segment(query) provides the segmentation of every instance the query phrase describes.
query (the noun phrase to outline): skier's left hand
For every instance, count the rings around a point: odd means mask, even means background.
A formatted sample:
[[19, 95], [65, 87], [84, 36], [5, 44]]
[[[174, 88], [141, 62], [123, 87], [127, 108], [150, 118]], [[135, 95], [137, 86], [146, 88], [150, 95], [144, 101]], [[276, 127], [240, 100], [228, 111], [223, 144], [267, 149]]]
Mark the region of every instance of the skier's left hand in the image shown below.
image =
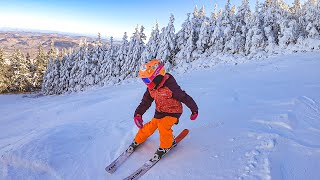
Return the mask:
[[196, 120], [197, 116], [198, 116], [198, 112], [192, 112], [191, 117], [190, 115], [190, 120]]

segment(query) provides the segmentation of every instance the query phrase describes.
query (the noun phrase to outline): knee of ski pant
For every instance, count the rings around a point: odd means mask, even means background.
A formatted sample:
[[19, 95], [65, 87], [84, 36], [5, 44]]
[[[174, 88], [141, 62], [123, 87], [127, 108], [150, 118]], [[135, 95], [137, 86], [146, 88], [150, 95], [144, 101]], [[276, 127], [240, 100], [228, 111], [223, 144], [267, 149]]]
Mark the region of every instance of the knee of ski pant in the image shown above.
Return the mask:
[[154, 133], [158, 126], [157, 124], [158, 124], [159, 119], [153, 118], [152, 120], [147, 123], [140, 129], [139, 130], [137, 134], [136, 135], [134, 140], [139, 144], [143, 143], [148, 137]]
[[163, 118], [159, 121], [158, 130], [159, 128], [160, 138], [160, 148], [170, 148], [172, 146], [173, 140], [173, 130], [171, 129], [173, 125], [177, 122], [177, 118], [168, 116], [167, 116]]
[[171, 129], [173, 125], [177, 123], [178, 121], [178, 119], [176, 117], [166, 116], [165, 117], [159, 120], [159, 122], [158, 126], [159, 130], [162, 129]]

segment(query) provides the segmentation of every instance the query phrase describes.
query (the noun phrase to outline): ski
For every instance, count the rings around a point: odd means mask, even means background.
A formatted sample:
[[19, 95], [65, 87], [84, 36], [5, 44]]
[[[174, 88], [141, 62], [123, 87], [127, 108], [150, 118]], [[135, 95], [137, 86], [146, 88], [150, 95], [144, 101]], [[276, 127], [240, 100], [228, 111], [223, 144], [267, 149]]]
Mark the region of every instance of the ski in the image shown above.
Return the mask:
[[120, 165], [123, 164], [134, 151], [134, 149], [129, 146], [122, 154], [109, 165], [105, 168], [106, 171], [111, 174], [115, 172]]
[[171, 148], [170, 150], [159, 159], [157, 154], [156, 154], [150, 159], [146, 162], [137, 170], [136, 171], [126, 178], [123, 180], [135, 180], [141, 177], [142, 176], [158, 162], [172, 149], [183, 139], [186, 137], [189, 132], [189, 130], [188, 129], [184, 129], [175, 139], [176, 141], [176, 145], [172, 147]]

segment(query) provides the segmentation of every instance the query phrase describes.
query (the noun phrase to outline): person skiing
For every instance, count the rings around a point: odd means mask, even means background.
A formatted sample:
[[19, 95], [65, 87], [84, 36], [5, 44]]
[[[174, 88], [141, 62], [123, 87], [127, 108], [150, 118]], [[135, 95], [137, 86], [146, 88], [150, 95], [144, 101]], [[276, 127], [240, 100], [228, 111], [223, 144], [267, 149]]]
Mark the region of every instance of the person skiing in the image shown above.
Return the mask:
[[[164, 64], [159, 60], [153, 59], [141, 66], [139, 70], [139, 76], [147, 86], [147, 88], [139, 105], [134, 112], [134, 122], [139, 129], [132, 143], [129, 147], [132, 151], [141, 144], [158, 129], [160, 137], [160, 145], [155, 154], [159, 159], [168, 152], [175, 143], [173, 133], [172, 126], [179, 123], [179, 119], [183, 111], [182, 102], [191, 110], [190, 120], [195, 120], [198, 115], [198, 107], [194, 100], [184, 91], [180, 87], [173, 76], [165, 71]], [[142, 116], [150, 107], [153, 101], [155, 101], [156, 108], [154, 116], [148, 123], [144, 124]]]

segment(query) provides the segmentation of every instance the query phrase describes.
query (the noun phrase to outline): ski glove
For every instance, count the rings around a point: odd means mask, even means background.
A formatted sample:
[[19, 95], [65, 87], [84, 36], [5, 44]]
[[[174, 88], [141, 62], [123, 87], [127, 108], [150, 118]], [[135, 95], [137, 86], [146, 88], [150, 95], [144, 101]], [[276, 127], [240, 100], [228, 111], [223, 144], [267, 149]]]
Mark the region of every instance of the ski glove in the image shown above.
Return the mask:
[[143, 120], [141, 115], [139, 114], [138, 114], [134, 117], [134, 121], [137, 127], [140, 129], [143, 127]]
[[195, 120], [197, 118], [198, 114], [198, 112], [192, 112], [191, 117], [190, 115], [190, 120]]

